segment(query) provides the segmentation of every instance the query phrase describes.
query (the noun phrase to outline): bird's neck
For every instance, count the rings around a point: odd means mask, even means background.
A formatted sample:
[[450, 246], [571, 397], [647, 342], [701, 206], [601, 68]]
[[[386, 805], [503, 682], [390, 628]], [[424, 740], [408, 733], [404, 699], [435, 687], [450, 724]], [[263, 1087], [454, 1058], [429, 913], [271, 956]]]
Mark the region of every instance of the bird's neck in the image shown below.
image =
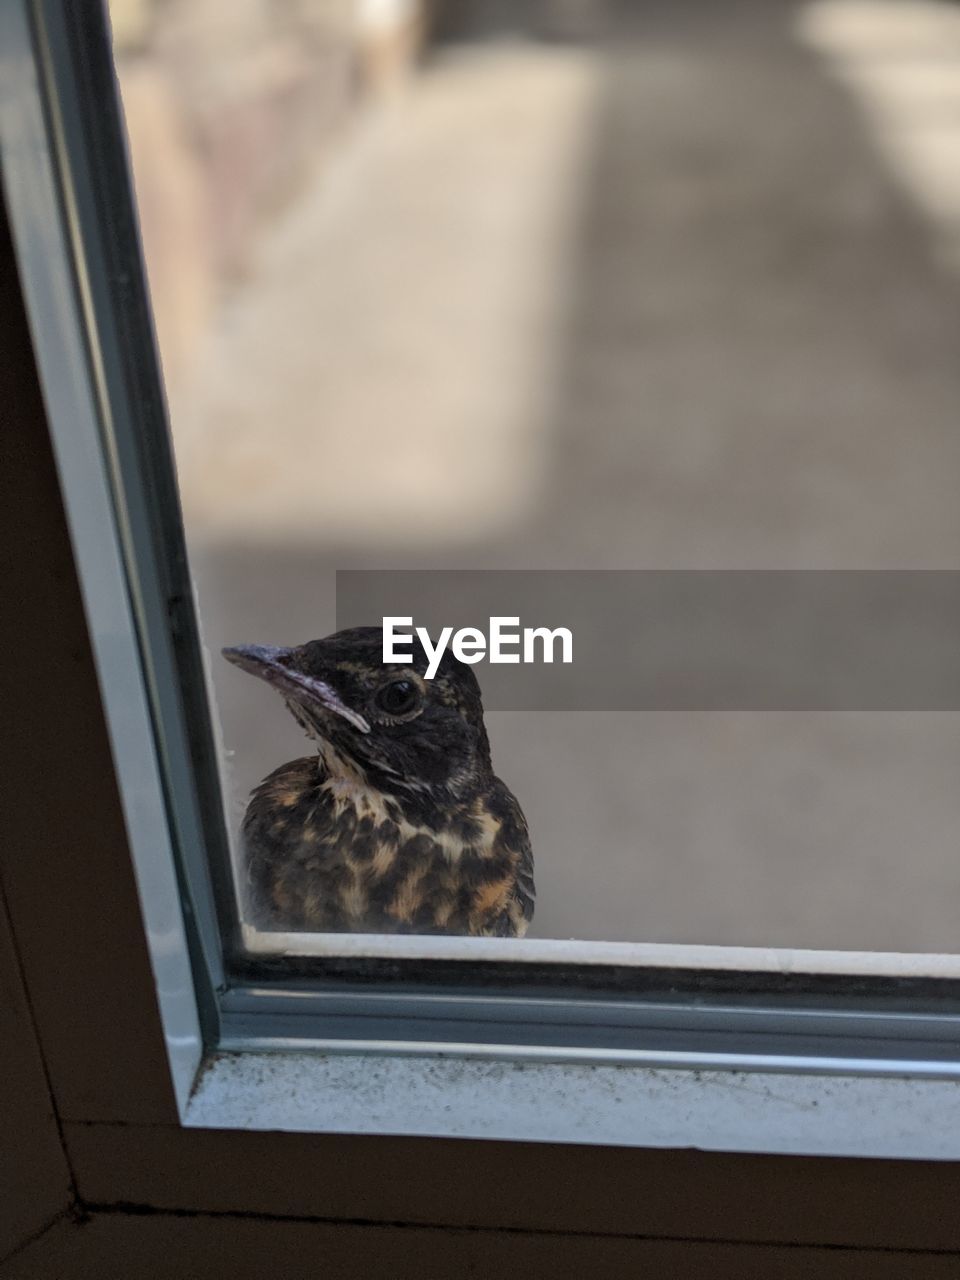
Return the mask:
[[395, 810], [412, 826], [427, 826], [434, 828], [455, 823], [462, 815], [473, 811], [484, 789], [483, 779], [460, 780], [457, 786], [437, 784], [422, 786], [378, 772], [375, 768], [368, 772], [336, 750], [332, 743], [318, 743], [317, 780], [323, 789], [340, 800], [360, 803], [361, 807], [389, 800]]
[[347, 790], [364, 790], [369, 788], [370, 784], [363, 770], [348, 757], [339, 752], [333, 744], [321, 738], [318, 742], [318, 774], [321, 780], [330, 782]]

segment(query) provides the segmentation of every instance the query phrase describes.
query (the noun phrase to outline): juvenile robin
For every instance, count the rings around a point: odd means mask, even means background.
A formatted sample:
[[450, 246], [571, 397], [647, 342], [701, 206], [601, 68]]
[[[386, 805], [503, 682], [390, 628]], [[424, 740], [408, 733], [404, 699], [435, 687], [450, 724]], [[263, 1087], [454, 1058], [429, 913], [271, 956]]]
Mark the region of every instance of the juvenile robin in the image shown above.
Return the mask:
[[493, 772], [479, 686], [472, 669], [446, 652], [433, 680], [426, 680], [427, 657], [417, 640], [412, 644], [412, 664], [383, 663], [381, 628], [360, 626], [291, 649], [246, 645], [222, 650], [228, 661], [272, 684], [315, 746], [317, 753], [283, 764], [253, 791], [242, 828], [255, 923], [267, 929], [522, 936], [534, 911], [533, 857], [525, 818], [513, 794]]

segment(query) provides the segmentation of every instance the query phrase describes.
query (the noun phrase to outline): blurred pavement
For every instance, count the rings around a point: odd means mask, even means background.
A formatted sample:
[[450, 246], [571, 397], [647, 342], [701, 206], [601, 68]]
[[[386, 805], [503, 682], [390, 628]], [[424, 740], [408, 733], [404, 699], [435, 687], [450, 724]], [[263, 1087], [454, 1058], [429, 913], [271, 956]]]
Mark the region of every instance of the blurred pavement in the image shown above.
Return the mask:
[[[448, 38], [394, 102], [360, 120], [342, 151], [275, 221], [189, 380], [174, 390], [173, 423], [207, 645], [298, 642], [333, 628], [332, 571], [352, 567], [957, 567], [960, 562], [960, 285], [943, 226], [881, 142], [897, 103], [857, 95], [871, 58], [897, 58], [877, 35], [886, 20], [911, 20], [910, 65], [936, 64], [950, 111], [926, 104], [960, 138], [960, 39], [948, 5], [801, 4], [772, 0], [585, 5], [455, 5]], [[892, 950], [960, 950], [960, 716], [953, 714], [553, 714], [491, 715], [495, 764], [526, 807], [534, 838], [539, 896], [535, 935]], [[231, 770], [233, 822], [251, 785], [304, 744], [272, 693], [211, 658]]]

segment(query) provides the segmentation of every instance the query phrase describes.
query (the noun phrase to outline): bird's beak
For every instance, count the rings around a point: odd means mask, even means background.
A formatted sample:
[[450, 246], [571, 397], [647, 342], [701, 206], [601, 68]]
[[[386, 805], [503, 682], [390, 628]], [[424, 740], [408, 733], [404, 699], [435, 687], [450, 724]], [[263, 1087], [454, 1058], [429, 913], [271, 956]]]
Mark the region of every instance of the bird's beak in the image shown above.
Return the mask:
[[243, 670], [264, 680], [286, 695], [295, 699], [313, 702], [341, 717], [362, 733], [370, 733], [370, 726], [364, 718], [345, 704], [330, 685], [287, 664], [294, 653], [294, 649], [256, 645], [243, 645], [223, 649], [222, 654], [229, 661]]

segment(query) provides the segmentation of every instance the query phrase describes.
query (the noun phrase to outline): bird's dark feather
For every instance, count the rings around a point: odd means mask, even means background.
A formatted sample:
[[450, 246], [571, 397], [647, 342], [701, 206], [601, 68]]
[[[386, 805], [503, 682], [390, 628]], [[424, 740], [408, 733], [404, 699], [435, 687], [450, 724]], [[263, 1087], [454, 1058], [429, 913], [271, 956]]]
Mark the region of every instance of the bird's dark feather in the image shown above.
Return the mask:
[[525, 820], [512, 794], [498, 778], [468, 802], [425, 817], [421, 796], [409, 815], [402, 801], [365, 788], [340, 786], [314, 757], [285, 763], [255, 790], [242, 827], [254, 920], [263, 928], [292, 930], [448, 933], [513, 936], [524, 932], [533, 913], [534, 897], [532, 853]]

